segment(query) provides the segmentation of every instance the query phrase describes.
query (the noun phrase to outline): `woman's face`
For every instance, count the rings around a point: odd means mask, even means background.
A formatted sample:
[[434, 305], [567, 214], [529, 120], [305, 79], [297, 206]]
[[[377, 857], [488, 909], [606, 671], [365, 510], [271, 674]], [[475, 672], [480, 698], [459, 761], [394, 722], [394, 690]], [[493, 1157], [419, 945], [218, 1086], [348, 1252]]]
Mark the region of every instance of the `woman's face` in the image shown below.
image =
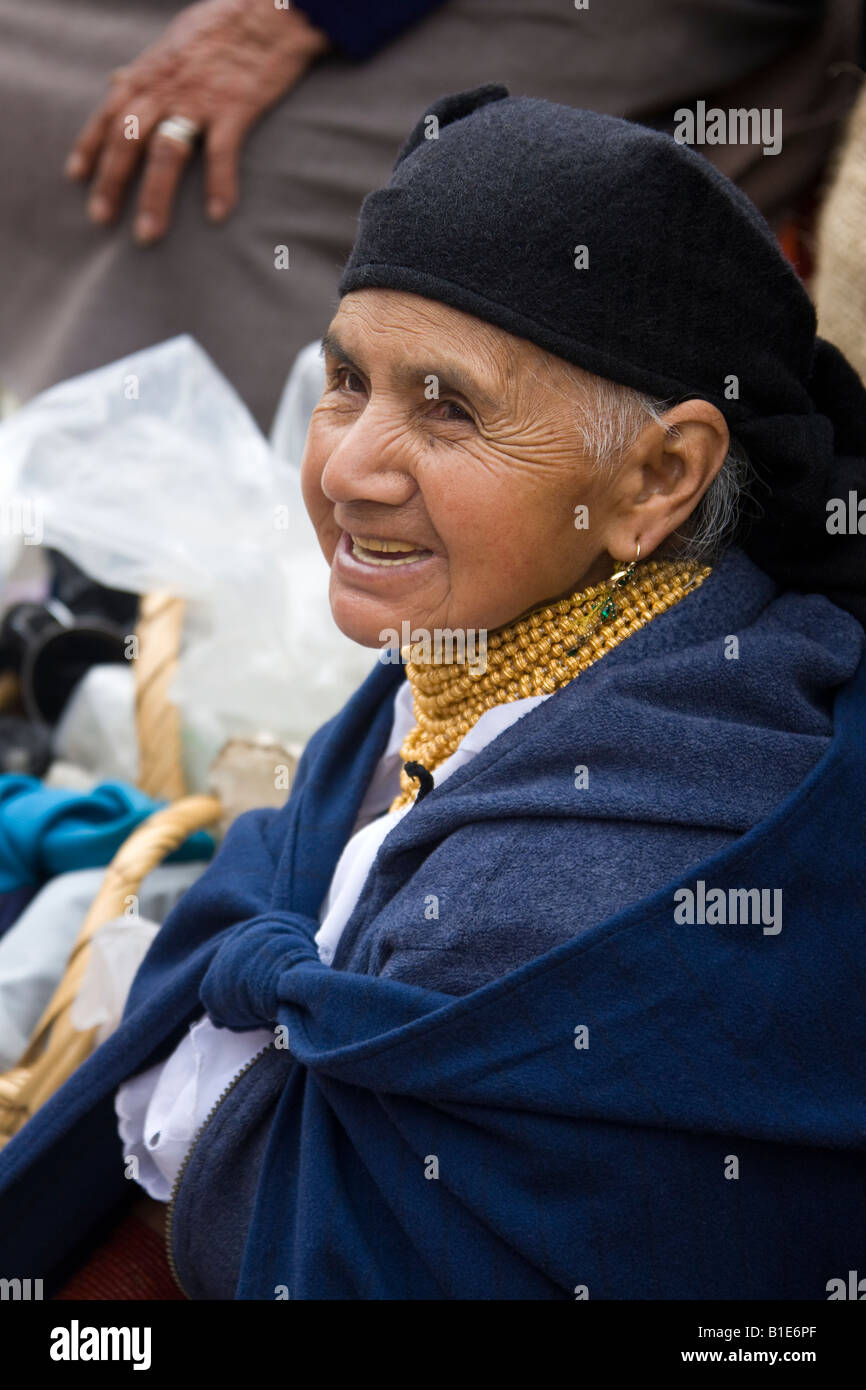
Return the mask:
[[[376, 289], [344, 296], [325, 338], [327, 385], [312, 418], [302, 466], [303, 494], [323, 551], [331, 567], [330, 600], [335, 620], [342, 631], [363, 645], [382, 646], [385, 632], [408, 621], [413, 629], [496, 629], [539, 603], [607, 577], [611, 562], [605, 548], [605, 518], [612, 504], [610, 481], [598, 476], [580, 452], [567, 376], [545, 370], [542, 353], [534, 346], [462, 312], [415, 295]], [[579, 504], [589, 509], [589, 528], [575, 527], [575, 509]]]

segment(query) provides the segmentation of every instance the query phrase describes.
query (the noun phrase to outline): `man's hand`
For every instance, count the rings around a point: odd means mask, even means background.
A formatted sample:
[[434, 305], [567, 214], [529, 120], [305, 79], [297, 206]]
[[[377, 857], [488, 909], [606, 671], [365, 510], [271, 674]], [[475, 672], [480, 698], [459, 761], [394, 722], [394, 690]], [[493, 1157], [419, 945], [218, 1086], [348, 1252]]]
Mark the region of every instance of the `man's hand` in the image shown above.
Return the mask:
[[160, 239], [168, 228], [181, 175], [192, 154], [193, 144], [156, 132], [160, 122], [175, 115], [193, 122], [204, 137], [206, 211], [211, 220], [220, 221], [230, 213], [238, 200], [238, 159], [246, 134], [262, 114], [298, 82], [310, 65], [331, 46], [329, 38], [296, 9], [276, 8], [275, 0], [203, 0], [182, 10], [156, 42], [129, 65], [112, 73], [111, 89], [78, 136], [65, 166], [68, 177], [93, 180], [87, 207], [92, 221], [110, 224], [118, 215], [127, 185], [139, 163], [145, 161], [134, 223], [135, 240], [144, 245]]

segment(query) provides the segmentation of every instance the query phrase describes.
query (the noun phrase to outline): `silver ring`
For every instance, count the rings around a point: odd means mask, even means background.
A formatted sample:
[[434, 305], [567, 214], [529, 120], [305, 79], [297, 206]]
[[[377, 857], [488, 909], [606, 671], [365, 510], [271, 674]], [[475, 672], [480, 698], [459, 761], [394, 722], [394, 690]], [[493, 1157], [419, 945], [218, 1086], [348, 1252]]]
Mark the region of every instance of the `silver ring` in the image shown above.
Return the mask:
[[155, 133], [185, 144], [193, 146], [202, 128], [194, 121], [181, 115], [174, 115], [163, 120], [157, 125]]

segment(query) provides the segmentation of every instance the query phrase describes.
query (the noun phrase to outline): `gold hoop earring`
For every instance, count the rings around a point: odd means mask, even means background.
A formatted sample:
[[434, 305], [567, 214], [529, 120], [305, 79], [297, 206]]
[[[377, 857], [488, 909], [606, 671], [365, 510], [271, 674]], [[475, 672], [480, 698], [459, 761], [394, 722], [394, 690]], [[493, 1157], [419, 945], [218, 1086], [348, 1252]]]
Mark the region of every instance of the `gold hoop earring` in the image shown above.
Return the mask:
[[598, 630], [601, 625], [616, 617], [617, 611], [615, 591], [627, 585], [634, 575], [635, 568], [640, 558], [641, 548], [638, 540], [635, 558], [624, 567], [616, 570], [607, 583], [606, 590], [598, 598], [588, 614], [575, 624], [574, 629], [575, 635], [581, 638], [579, 646], [568, 650], [566, 655], [570, 657], [577, 655], [582, 644]]
[[635, 567], [640, 558], [641, 548], [640, 543], [638, 540], [635, 558], [623, 568], [618, 569], [611, 577], [608, 583], [609, 588], [618, 587], [622, 587], [633, 575]]

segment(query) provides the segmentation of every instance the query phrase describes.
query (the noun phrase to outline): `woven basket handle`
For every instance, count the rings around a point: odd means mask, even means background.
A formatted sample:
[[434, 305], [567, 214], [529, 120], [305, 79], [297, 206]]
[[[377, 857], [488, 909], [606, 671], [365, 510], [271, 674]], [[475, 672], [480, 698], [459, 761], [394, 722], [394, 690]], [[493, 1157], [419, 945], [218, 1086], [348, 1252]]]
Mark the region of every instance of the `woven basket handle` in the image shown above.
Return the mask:
[[104, 880], [76, 940], [65, 973], [16, 1067], [0, 1076], [0, 1146], [10, 1139], [90, 1055], [96, 1043], [96, 1028], [78, 1032], [71, 1024], [71, 1008], [83, 981], [89, 956], [88, 946], [99, 927], [124, 914], [129, 896], [136, 895], [145, 876], [192, 833], [215, 823], [221, 814], [221, 803], [215, 797], [192, 795], [152, 814], [120, 847], [107, 869]]
[[104, 880], [90, 908], [70, 954], [64, 976], [46, 1008], [18, 1065], [29, 1065], [39, 1057], [47, 1033], [61, 1012], [71, 1006], [79, 991], [87, 967], [87, 954], [84, 949], [104, 924], [125, 914], [128, 897], [136, 895], [145, 876], [196, 831], [214, 823], [220, 815], [222, 805], [215, 797], [203, 796], [186, 796], [171, 806], [155, 812], [126, 839], [107, 868]]

